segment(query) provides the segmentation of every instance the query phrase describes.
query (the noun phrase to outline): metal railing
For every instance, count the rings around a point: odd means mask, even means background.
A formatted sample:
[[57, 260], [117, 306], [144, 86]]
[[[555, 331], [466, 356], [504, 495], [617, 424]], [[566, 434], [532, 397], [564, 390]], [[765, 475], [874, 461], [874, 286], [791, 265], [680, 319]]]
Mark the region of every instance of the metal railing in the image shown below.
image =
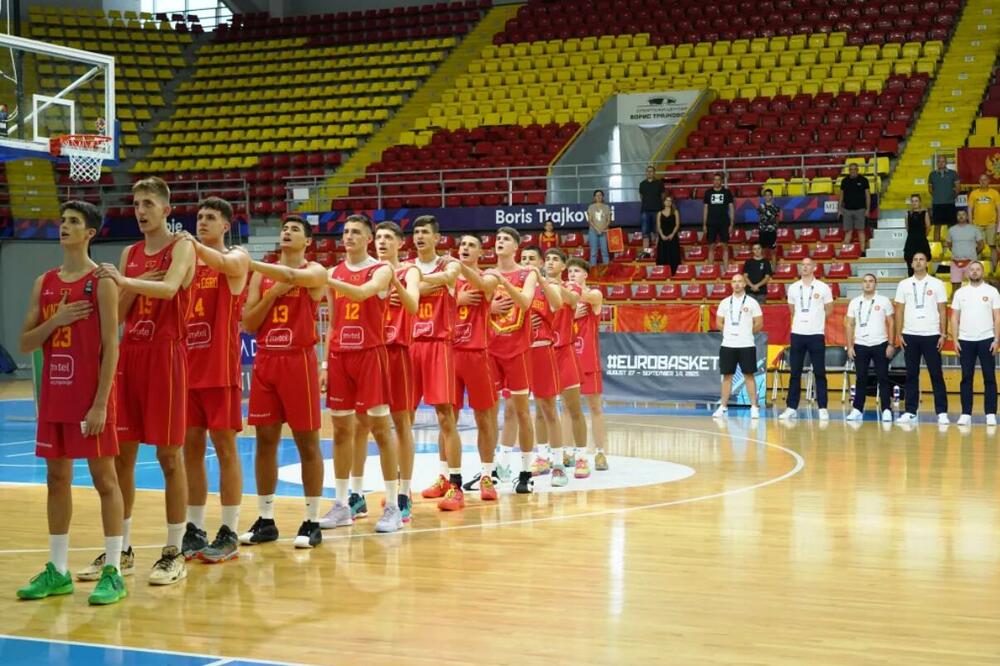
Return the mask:
[[[250, 206], [250, 189], [245, 179], [230, 179], [187, 181], [169, 183], [171, 191], [171, 203], [175, 210], [178, 206], [195, 205], [199, 201], [209, 196], [216, 196], [226, 200], [236, 208], [246, 212], [248, 219], [251, 213]], [[133, 198], [131, 186], [112, 184], [89, 183], [87, 184], [57, 185], [57, 194], [60, 201], [77, 198], [89, 200], [97, 205], [106, 213], [109, 208], [124, 207], [132, 208]]]

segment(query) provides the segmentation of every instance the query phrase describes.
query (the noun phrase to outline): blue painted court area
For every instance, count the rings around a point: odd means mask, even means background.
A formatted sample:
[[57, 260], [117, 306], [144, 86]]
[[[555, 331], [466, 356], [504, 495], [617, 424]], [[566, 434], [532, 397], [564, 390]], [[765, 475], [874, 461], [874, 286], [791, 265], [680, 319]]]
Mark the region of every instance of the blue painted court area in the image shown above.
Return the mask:
[[166, 664], [173, 666], [268, 666], [297, 666], [288, 662], [272, 662], [144, 649], [138, 649], [39, 639], [30, 639], [8, 636], [0, 636], [0, 664], [11, 666], [50, 664], [72, 664], [77, 666], [159, 666]]

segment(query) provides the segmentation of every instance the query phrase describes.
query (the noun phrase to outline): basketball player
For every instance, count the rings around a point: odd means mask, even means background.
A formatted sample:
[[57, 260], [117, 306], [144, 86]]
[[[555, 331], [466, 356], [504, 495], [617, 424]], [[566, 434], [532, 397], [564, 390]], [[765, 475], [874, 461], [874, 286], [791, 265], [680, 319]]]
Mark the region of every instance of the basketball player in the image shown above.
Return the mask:
[[96, 278], [97, 264], [88, 257], [89, 244], [100, 229], [102, 219], [97, 207], [85, 202], [71, 200], [63, 204], [59, 238], [63, 251], [62, 265], [35, 279], [29, 309], [20, 338], [20, 350], [27, 354], [42, 346], [44, 358], [38, 414], [36, 455], [47, 460], [47, 507], [49, 534], [49, 560], [44, 570], [16, 593], [23, 600], [73, 593], [73, 581], [68, 569], [68, 532], [72, 511], [73, 459], [86, 459], [100, 500], [105, 539], [105, 552], [99, 581], [88, 601], [96, 605], [112, 604], [128, 596], [119, 567], [121, 558], [123, 505], [113, 462], [118, 449], [115, 427], [114, 377], [118, 355], [117, 288], [113, 280]]
[[997, 394], [995, 354], [1000, 346], [1000, 294], [995, 287], [984, 282], [984, 267], [980, 261], [972, 261], [966, 269], [970, 282], [956, 291], [952, 302], [951, 329], [956, 350], [959, 354], [962, 371], [960, 389], [962, 412], [957, 422], [960, 426], [972, 425], [973, 382], [977, 358], [982, 369], [985, 417], [987, 426], [996, 426]]
[[[210, 564], [238, 558], [238, 521], [243, 488], [242, 470], [237, 448], [236, 435], [242, 428], [242, 394], [240, 321], [250, 262], [250, 256], [240, 247], [227, 248], [224, 241], [233, 219], [233, 207], [221, 198], [209, 197], [200, 203], [197, 218], [197, 240], [194, 245], [197, 262], [187, 329], [187, 349], [189, 369], [189, 386], [187, 400], [187, 429], [183, 451], [188, 483], [187, 525], [182, 550], [186, 560], [196, 556]], [[210, 545], [204, 527], [208, 486], [205, 462], [206, 434], [210, 435], [220, 468], [220, 496], [222, 508], [222, 524]]]
[[497, 391], [506, 390], [510, 392], [508, 400], [512, 403], [518, 427], [518, 441], [520, 446], [522, 465], [514, 491], [520, 494], [531, 493], [533, 488], [531, 469], [534, 434], [529, 402], [531, 326], [528, 315], [538, 282], [537, 272], [518, 266], [515, 257], [520, 241], [520, 233], [512, 227], [501, 227], [496, 234], [495, 249], [498, 259], [497, 268], [488, 270], [486, 274], [495, 276], [499, 282], [491, 307], [491, 337], [488, 349], [492, 362]]
[[[554, 347], [561, 388], [560, 398], [563, 404], [562, 425], [564, 441], [563, 464], [565, 468], [576, 468], [576, 459], [574, 449], [564, 443], [571, 432], [576, 449], [583, 450], [587, 447], [587, 425], [582, 409], [580, 388], [581, 380], [581, 373], [574, 345], [574, 324], [576, 308], [583, 290], [576, 283], [562, 282], [562, 277], [566, 269], [566, 254], [558, 248], [552, 248], [545, 252], [545, 272], [550, 279], [558, 280], [562, 288], [563, 305], [555, 314], [554, 322], [555, 342]], [[545, 421], [536, 418], [536, 428]]]
[[[119, 453], [116, 466], [124, 504], [123, 548], [130, 550], [131, 517], [135, 493], [135, 467], [139, 442], [155, 445], [160, 466], [163, 472], [167, 522], [167, 542], [148, 579], [151, 585], [169, 585], [184, 579], [187, 573], [181, 548], [185, 527], [187, 484], [181, 450], [185, 437], [187, 389], [186, 336], [186, 317], [190, 303], [190, 288], [195, 274], [195, 254], [192, 242], [169, 233], [166, 221], [170, 212], [170, 190], [163, 180], [151, 177], [133, 184], [135, 214], [144, 239], [124, 249], [118, 269], [113, 264], [102, 264], [97, 275], [113, 279], [119, 286], [119, 316], [125, 319], [117, 373]], [[142, 279], [141, 275], [150, 271], [165, 271], [161, 280]], [[97, 561], [81, 574], [92, 577]]]
[[413, 241], [418, 253], [416, 267], [421, 271], [420, 300], [414, 325], [411, 349], [415, 387], [414, 404], [419, 404], [420, 399], [435, 408], [440, 432], [439, 441], [444, 448], [446, 461], [436, 482], [421, 493], [424, 498], [442, 498], [437, 507], [446, 512], [465, 508], [461, 474], [461, 447], [453, 404], [455, 396], [455, 370], [452, 345], [455, 313], [455, 288], [460, 266], [453, 259], [437, 256], [436, 245], [440, 238], [439, 225], [433, 216], [426, 215], [416, 218], [413, 225]]
[[382, 516], [374, 527], [377, 532], [395, 532], [402, 528], [402, 518], [397, 500], [398, 496], [398, 466], [396, 442], [391, 433], [389, 373], [385, 337], [388, 290], [394, 281], [394, 268], [369, 256], [367, 249], [372, 239], [372, 226], [364, 215], [350, 215], [344, 223], [342, 239], [347, 255], [344, 261], [330, 269], [328, 303], [330, 314], [327, 366], [327, 405], [332, 411], [334, 435], [334, 463], [337, 495], [332, 509], [324, 518], [324, 523], [334, 527], [352, 524], [351, 507], [343, 501], [348, 495], [357, 432], [371, 432], [379, 448], [387, 501]]
[[324, 469], [319, 443], [320, 413], [320, 394], [318, 364], [315, 351], [317, 307], [326, 290], [327, 274], [323, 265], [305, 260], [305, 251], [312, 241], [312, 227], [300, 217], [289, 214], [282, 226], [278, 264], [251, 261], [252, 272], [243, 317], [244, 330], [256, 334], [258, 352], [255, 359], [251, 381], [248, 424], [256, 426], [256, 449], [255, 466], [259, 516], [249, 530], [239, 537], [245, 546], [278, 540], [279, 532], [274, 520], [274, 495], [278, 478], [277, 453], [284, 422], [290, 427], [299, 454], [305, 499], [305, 517], [293, 542], [296, 548], [311, 548], [322, 542], [319, 518]]
[[495, 460], [496, 424], [496, 408], [497, 399], [487, 347], [489, 322], [489, 307], [498, 283], [497, 277], [482, 274], [478, 264], [482, 251], [482, 243], [478, 237], [468, 234], [460, 238], [458, 251], [461, 272], [457, 284], [457, 318], [454, 336], [455, 371], [456, 375], [455, 408], [456, 414], [462, 408], [466, 392], [477, 426], [477, 443], [483, 470], [464, 486], [464, 490], [473, 490], [478, 486], [482, 502], [497, 500]]
[[[590, 267], [584, 260], [572, 258], [567, 261], [568, 280], [582, 289], [575, 315], [576, 337], [574, 343], [581, 370], [581, 394], [586, 398], [591, 417], [591, 428], [596, 449], [594, 468], [598, 471], [607, 471], [609, 467], [605, 451], [607, 435], [603, 409], [602, 391], [603, 387], [599, 345], [599, 325], [601, 309], [603, 305], [603, 295], [600, 290], [587, 287], [586, 283]], [[587, 478], [590, 473], [589, 463], [583, 451], [577, 451], [575, 478]]]

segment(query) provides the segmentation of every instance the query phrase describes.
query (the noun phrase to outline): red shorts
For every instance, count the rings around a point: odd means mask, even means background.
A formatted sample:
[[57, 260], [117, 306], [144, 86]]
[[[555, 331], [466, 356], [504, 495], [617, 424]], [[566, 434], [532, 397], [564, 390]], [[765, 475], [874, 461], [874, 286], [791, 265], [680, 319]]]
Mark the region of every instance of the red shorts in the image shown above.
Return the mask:
[[421, 400], [428, 405], [437, 405], [452, 404], [455, 394], [455, 369], [452, 345], [448, 340], [418, 340], [411, 343], [410, 351], [412, 363], [414, 393], [413, 397], [415, 407]]
[[491, 355], [494, 382], [497, 393], [504, 389], [512, 392], [527, 393], [529, 389], [529, 366], [530, 358], [528, 352], [512, 357], [505, 358]]
[[603, 391], [603, 385], [602, 372], [598, 371], [599, 372], [585, 373], [582, 376], [581, 387], [581, 395], [600, 395]]
[[39, 421], [37, 425], [36, 444], [36, 456], [43, 458], [52, 458], [87, 459], [105, 456], [115, 456], [119, 453], [116, 427], [110, 418], [102, 433], [94, 438], [82, 435], [80, 423], [59, 423]]
[[576, 353], [572, 345], [566, 345], [564, 346], [555, 348], [556, 362], [560, 380], [560, 392], [576, 387], [579, 387], [581, 383], [581, 373]]
[[116, 422], [118, 441], [137, 442], [160, 446], [182, 446], [185, 438], [187, 402], [187, 374], [186, 351], [182, 343], [175, 341], [161, 341], [156, 343], [139, 345], [121, 345], [116, 380], [118, 411]]
[[468, 404], [474, 410], [488, 410], [497, 404], [497, 396], [492, 371], [492, 366], [488, 353], [484, 350], [455, 350], [454, 354], [456, 378], [454, 407], [458, 412], [463, 406], [465, 393], [468, 392]]
[[535, 398], [555, 398], [560, 392], [560, 386], [559, 375], [554, 348], [550, 345], [531, 347], [529, 352], [530, 358], [530, 375], [529, 380], [531, 392]]
[[255, 358], [251, 382], [248, 424], [256, 426], [287, 423], [293, 431], [302, 432], [318, 430], [321, 424], [319, 379], [317, 359], [314, 348], [282, 352], [260, 350]]
[[335, 411], [354, 411], [362, 413], [376, 407], [389, 405], [390, 393], [388, 378], [388, 359], [385, 346], [377, 346], [355, 351], [331, 351], [328, 356], [327, 385], [327, 407]]
[[242, 389], [238, 386], [223, 387], [193, 388], [188, 390], [187, 411], [187, 428], [201, 428], [211, 430], [229, 430], [238, 432], [242, 430]]
[[388, 358], [389, 400], [390, 412], [413, 411], [416, 407], [413, 395], [414, 389], [412, 364], [409, 347], [398, 345], [388, 345], [386, 349]]

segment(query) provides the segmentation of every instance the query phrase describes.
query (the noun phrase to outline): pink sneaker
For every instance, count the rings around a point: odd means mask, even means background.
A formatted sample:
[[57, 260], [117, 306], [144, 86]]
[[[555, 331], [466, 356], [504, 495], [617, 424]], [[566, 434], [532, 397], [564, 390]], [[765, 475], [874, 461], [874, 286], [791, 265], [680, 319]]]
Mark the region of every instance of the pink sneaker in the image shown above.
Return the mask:
[[585, 456], [580, 456], [576, 461], [574, 476], [577, 479], [581, 479], [588, 478], [591, 473], [589, 463]]
[[532, 476], [537, 476], [549, 474], [551, 470], [551, 464], [549, 460], [540, 456], [536, 458], [531, 467]]

